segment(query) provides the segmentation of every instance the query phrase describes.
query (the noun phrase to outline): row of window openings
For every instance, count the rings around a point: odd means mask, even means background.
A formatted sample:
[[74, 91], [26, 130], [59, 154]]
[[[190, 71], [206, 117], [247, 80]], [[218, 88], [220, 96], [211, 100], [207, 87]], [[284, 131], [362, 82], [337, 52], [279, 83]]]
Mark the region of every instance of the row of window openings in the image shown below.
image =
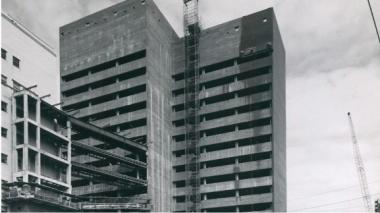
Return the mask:
[[[199, 115], [200, 122], [208, 121], [235, 115], [242, 114], [249, 112], [252, 112], [258, 110], [267, 109], [271, 107], [271, 101], [263, 101], [265, 102], [254, 103], [256, 104], [251, 104], [243, 106], [230, 109], [222, 110], [215, 112]], [[172, 122], [175, 127], [180, 127], [185, 125], [185, 118], [178, 120]], [[190, 116], [186, 118], [188, 123], [194, 123], [195, 121], [195, 116]]]
[[79, 110], [86, 107], [93, 106], [107, 102], [117, 100], [117, 99], [133, 95], [140, 93], [146, 92], [146, 84], [142, 84], [144, 85], [141, 85], [130, 88], [110, 94], [97, 97], [93, 99], [80, 102], [69, 105], [63, 107], [63, 110], [68, 111]]
[[[246, 57], [242, 58], [232, 59], [213, 64], [203, 67], [199, 69], [199, 74], [201, 75], [205, 73], [213, 72], [219, 70], [234, 66], [235, 65], [241, 64], [254, 60], [270, 56], [271, 55], [271, 51], [267, 50], [269, 51], [264, 51], [258, 54], [256, 54]], [[185, 73], [183, 72], [181, 73], [179, 73], [172, 76], [176, 81], [183, 80], [185, 77]]]
[[[265, 84], [264, 84], [247, 88], [231, 92], [227, 92], [222, 94], [209, 97], [198, 100], [200, 101], [200, 105], [202, 108], [202, 106], [221, 102], [250, 95], [262, 92], [270, 91], [271, 87], [271, 83], [267, 83]], [[185, 110], [184, 109], [184, 104], [182, 103], [180, 104], [174, 105], [172, 108], [173, 112], [177, 112]], [[194, 105], [194, 102], [190, 102], [190, 105]]]
[[128, 113], [131, 113], [139, 110], [146, 109], [146, 101], [143, 101], [141, 102], [129, 105], [126, 105], [118, 108], [100, 112], [101, 113], [96, 113], [92, 114], [89, 116], [80, 117], [81, 120], [86, 121], [86, 122], [99, 120], [116, 116]]
[[[272, 124], [271, 117], [267, 117], [267, 118], [258, 119], [245, 122], [232, 124], [227, 126], [223, 126], [210, 129], [202, 130], [200, 132], [200, 137], [207, 137], [215, 135], [223, 134], [231, 132], [254, 128], [257, 127], [263, 127]], [[185, 134], [181, 134], [179, 135], [172, 136], [176, 142], [181, 142], [185, 140]]]
[[[14, 56], [12, 58], [12, 62], [13, 66], [17, 67], [18, 69], [20, 66], [20, 59]], [[2, 48], [1, 49], [1, 55], [2, 59], [7, 60], [7, 54], [8, 56], [7, 52], [8, 54], [7, 50], [6, 50]]]
[[125, 64], [136, 60], [141, 59], [146, 57], [146, 50], [142, 50], [137, 52], [136, 52], [111, 61], [108, 61], [104, 63], [96, 65], [92, 67], [69, 74], [70, 75], [62, 76], [61, 78], [63, 82], [67, 82], [83, 77], [87, 76], [90, 74], [106, 71], [111, 68]]
[[[235, 141], [231, 141], [205, 146], [201, 146], [200, 148], [204, 154], [205, 151], [206, 152], [211, 152], [228, 149], [252, 145], [260, 144], [270, 142], [272, 139], [270, 134], [268, 135], [264, 135], [251, 138], [240, 139], [240, 140]], [[183, 149], [174, 151], [176, 157], [180, 157], [184, 155], [185, 155], [185, 149], [184, 151], [185, 146]]]
[[[254, 178], [267, 177], [272, 175], [272, 169], [268, 168], [270, 169], [264, 169], [251, 171], [247, 172], [243, 172], [232, 174], [227, 174], [216, 176], [201, 178], [200, 181], [202, 185], [209, 184], [219, 183], [237, 180], [242, 180]], [[184, 179], [183, 181], [179, 181], [175, 183], [176, 188], [181, 188], [186, 186]]]
[[93, 82], [89, 84], [80, 86], [70, 90], [62, 92], [63, 97], [70, 97], [76, 95], [93, 90], [99, 88], [107, 86], [113, 84], [121, 82], [126, 80], [144, 75], [145, 75], [146, 71], [145, 67], [143, 68], [142, 68], [127, 72], [120, 75], [119, 75], [104, 79], [102, 79], [99, 81]]
[[[270, 151], [268, 152], [263, 152], [247, 155], [246, 155], [235, 157], [226, 158], [222, 160], [218, 159], [219, 160], [213, 160], [200, 163], [200, 168], [211, 168], [225, 166], [232, 165], [236, 165], [236, 163], [242, 164], [243, 163], [251, 162], [256, 161], [267, 160], [272, 158], [272, 152]], [[182, 165], [174, 167], [176, 173], [184, 172], [185, 170], [185, 165]]]
[[[266, 67], [260, 69], [252, 70], [244, 72], [238, 74], [225, 77], [210, 81], [206, 82], [200, 84], [200, 91], [204, 91], [207, 89], [213, 88], [219, 86], [230, 84], [236, 82], [237, 82], [255, 77], [267, 74], [269, 74], [271, 71], [270, 67]], [[175, 90], [172, 93], [173, 97], [175, 97], [184, 94], [185, 90], [186, 89], [183, 88]]]

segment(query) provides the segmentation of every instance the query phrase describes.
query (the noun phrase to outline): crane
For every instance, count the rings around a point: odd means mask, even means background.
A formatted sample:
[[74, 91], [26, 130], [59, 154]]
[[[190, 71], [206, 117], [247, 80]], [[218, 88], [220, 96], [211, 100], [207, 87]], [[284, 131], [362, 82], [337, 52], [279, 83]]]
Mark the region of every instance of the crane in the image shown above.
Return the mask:
[[359, 179], [361, 190], [362, 195], [365, 207], [369, 213], [370, 212], [372, 211], [371, 204], [371, 198], [368, 189], [368, 185], [364, 166], [362, 158], [360, 152], [357, 139], [355, 134], [354, 127], [350, 112], [347, 113], [351, 132], [351, 136], [353, 145], [354, 157]]

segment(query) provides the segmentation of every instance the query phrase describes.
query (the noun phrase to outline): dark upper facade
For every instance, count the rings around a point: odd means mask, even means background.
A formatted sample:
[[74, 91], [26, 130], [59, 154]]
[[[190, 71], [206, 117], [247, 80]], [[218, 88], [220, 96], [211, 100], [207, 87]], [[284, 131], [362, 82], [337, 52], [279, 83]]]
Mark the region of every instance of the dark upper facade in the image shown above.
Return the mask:
[[[61, 27], [60, 34], [61, 86], [63, 109], [71, 112], [74, 116], [148, 145], [148, 169], [147, 173], [148, 185], [148, 194], [154, 211], [185, 211], [184, 195], [187, 193], [183, 185], [187, 175], [183, 173], [184, 161], [184, 130], [183, 126], [184, 112], [184, 40], [177, 36], [163, 15], [151, 0], [130, 0], [113, 6]], [[201, 170], [200, 174], [202, 183], [200, 191], [202, 195], [201, 209], [208, 211], [246, 211], [265, 210], [286, 211], [286, 181], [285, 52], [272, 8], [244, 17], [202, 30], [200, 41], [201, 90], [199, 96], [201, 107], [199, 112], [201, 137], [199, 143], [202, 153], [200, 157]]]

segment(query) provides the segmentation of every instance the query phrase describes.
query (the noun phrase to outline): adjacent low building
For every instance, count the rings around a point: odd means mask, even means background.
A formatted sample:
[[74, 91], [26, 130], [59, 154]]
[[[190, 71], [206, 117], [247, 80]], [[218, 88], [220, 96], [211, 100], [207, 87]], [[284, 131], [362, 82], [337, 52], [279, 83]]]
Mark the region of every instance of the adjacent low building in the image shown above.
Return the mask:
[[79, 120], [58, 109], [60, 100], [56, 54], [53, 49], [18, 22], [6, 14], [2, 12], [2, 77], [1, 86], [2, 96], [1, 100], [2, 118], [2, 145], [1, 149], [2, 155], [2, 212], [21, 212], [96, 211], [146, 211], [150, 209], [149, 200], [146, 194], [147, 189], [146, 172], [146, 157], [147, 147], [127, 139], [121, 136], [88, 123]]

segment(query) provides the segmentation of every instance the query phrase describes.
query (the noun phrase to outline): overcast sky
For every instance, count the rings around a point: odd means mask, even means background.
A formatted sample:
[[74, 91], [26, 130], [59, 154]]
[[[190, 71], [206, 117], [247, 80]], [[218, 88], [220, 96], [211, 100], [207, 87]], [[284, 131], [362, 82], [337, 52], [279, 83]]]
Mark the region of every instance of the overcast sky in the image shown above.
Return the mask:
[[[366, 0], [273, 0], [200, 0], [202, 27], [208, 27], [273, 6], [275, 10], [287, 55], [287, 153], [288, 209], [306, 211], [363, 211], [363, 207], [358, 178], [354, 162], [352, 146], [346, 112], [351, 110], [367, 174], [370, 192], [373, 200], [380, 197], [380, 45], [377, 41], [367, 2]], [[58, 28], [62, 25], [121, 1], [119, 0], [1, 0], [3, 10], [18, 20], [57, 49], [58, 45]], [[157, 0], [155, 1], [178, 33], [182, 31], [182, 0]], [[380, 0], [371, 0], [376, 18], [380, 25]]]

